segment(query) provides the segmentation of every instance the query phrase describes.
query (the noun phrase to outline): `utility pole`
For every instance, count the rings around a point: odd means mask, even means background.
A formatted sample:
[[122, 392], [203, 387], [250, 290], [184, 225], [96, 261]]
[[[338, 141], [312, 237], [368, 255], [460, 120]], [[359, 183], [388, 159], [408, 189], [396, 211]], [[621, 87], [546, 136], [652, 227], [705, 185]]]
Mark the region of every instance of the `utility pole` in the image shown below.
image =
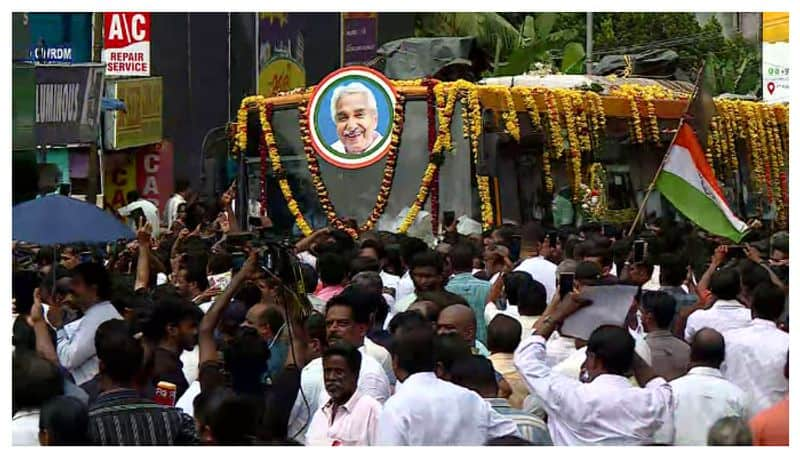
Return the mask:
[[586, 12], [586, 61], [585, 63], [587, 76], [592, 74], [592, 60], [593, 38], [593, 12]]

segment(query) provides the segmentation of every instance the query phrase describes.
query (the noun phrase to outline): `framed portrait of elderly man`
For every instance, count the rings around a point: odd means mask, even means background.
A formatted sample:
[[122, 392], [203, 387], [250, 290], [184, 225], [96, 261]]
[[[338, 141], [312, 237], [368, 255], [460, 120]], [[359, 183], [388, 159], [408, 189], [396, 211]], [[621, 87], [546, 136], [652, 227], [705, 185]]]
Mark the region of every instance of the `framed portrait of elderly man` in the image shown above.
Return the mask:
[[312, 145], [318, 154], [327, 162], [337, 167], [348, 169], [356, 169], [366, 167], [377, 162], [386, 155], [390, 148], [394, 111], [397, 95], [390, 81], [380, 73], [369, 68], [352, 66], [340, 69], [330, 74], [316, 86], [310, 98], [307, 111]]

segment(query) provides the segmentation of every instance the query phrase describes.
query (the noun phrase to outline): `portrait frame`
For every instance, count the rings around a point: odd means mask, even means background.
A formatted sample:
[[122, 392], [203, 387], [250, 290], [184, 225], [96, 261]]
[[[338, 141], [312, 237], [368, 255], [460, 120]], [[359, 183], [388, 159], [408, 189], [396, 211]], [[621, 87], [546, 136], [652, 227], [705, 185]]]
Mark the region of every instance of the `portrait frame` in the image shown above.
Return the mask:
[[[381, 160], [391, 149], [391, 136], [395, 119], [394, 114], [397, 101], [397, 93], [391, 81], [378, 71], [362, 66], [348, 66], [335, 71], [326, 76], [314, 89], [308, 101], [307, 114], [310, 142], [317, 154], [324, 160], [335, 167], [347, 169], [357, 169], [367, 167]], [[372, 94], [376, 103], [377, 124], [373, 131], [380, 135], [366, 151], [358, 153], [351, 153], [334, 149], [334, 144], [340, 140], [336, 128], [336, 123], [331, 114], [332, 95], [337, 88], [352, 83], [359, 83], [367, 88]]]

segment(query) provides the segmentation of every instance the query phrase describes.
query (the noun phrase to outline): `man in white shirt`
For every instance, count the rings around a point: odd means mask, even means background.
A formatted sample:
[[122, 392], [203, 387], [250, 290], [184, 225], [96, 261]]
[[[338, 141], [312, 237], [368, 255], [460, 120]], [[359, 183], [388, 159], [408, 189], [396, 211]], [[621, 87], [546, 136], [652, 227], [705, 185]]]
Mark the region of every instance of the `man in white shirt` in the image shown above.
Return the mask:
[[[407, 238], [402, 241], [401, 246], [401, 258], [403, 265], [406, 269], [405, 273], [401, 276], [398, 282], [395, 299], [395, 303], [398, 305], [406, 299], [410, 295], [414, 294], [415, 286], [411, 276], [411, 262], [413, 257], [418, 253], [426, 251], [428, 247], [425, 242], [417, 238]], [[406, 310], [394, 309], [398, 313]], [[409, 304], [416, 300], [411, 300]]]
[[398, 313], [407, 311], [410, 305], [416, 301], [418, 293], [425, 292], [444, 291], [444, 263], [442, 258], [437, 252], [430, 250], [418, 253], [413, 256], [409, 269], [414, 288], [413, 292], [402, 299], [396, 301], [395, 310]]
[[63, 393], [64, 380], [57, 366], [34, 353], [15, 353], [12, 357], [12, 404], [14, 409], [11, 424], [11, 445], [16, 446], [39, 446], [40, 418], [41, 409], [45, 403]]
[[494, 411], [490, 405], [474, 392], [438, 378], [434, 372], [435, 364], [433, 351], [434, 333], [432, 327], [422, 320], [394, 330], [395, 343], [393, 357], [395, 372], [402, 383], [398, 385], [395, 395], [386, 402], [378, 422], [377, 445], [386, 446], [447, 446], [482, 445], [489, 439], [519, 434], [515, 423]]
[[[386, 299], [386, 294], [382, 294], [383, 284], [378, 273], [374, 271], [363, 271], [356, 274], [351, 281], [350, 287], [357, 290], [362, 293], [354, 296], [355, 299], [361, 302], [361, 306], [369, 307], [370, 311], [370, 325], [367, 332], [376, 326], [375, 317], [378, 313], [377, 306], [383, 306], [380, 298]], [[396, 379], [392, 368], [391, 357], [388, 351], [382, 346], [372, 341], [369, 337], [365, 336], [363, 342], [367, 354], [375, 358], [383, 367], [391, 384], [395, 384]], [[379, 327], [383, 328], [383, 322], [381, 322]]]
[[185, 179], [176, 179], [175, 184], [175, 193], [167, 202], [164, 209], [164, 224], [168, 230], [171, 230], [173, 222], [177, 219], [178, 207], [182, 204], [187, 203], [187, 198], [191, 190], [189, 181]]
[[691, 344], [694, 334], [702, 328], [707, 327], [712, 328], [725, 335], [727, 331], [749, 326], [752, 318], [749, 310], [737, 300], [741, 287], [739, 273], [734, 269], [727, 269], [714, 272], [710, 281], [710, 289], [716, 300], [711, 308], [704, 310], [698, 310], [689, 315], [686, 325], [684, 338], [686, 342]]
[[539, 282], [544, 286], [547, 293], [547, 303], [551, 302], [556, 292], [556, 274], [557, 266], [545, 258], [540, 252], [545, 244], [546, 240], [545, 232], [539, 224], [535, 222], [528, 222], [522, 229], [520, 259], [524, 259], [513, 271], [523, 271], [529, 273], [533, 279]]
[[[144, 215], [146, 221], [151, 225], [153, 238], [158, 238], [160, 231], [160, 220], [158, 212], [158, 207], [150, 201], [142, 198], [137, 191], [132, 191], [127, 194], [128, 205], [122, 207], [117, 212], [122, 216], [127, 217], [131, 215], [134, 210], [140, 209]], [[136, 225], [140, 222], [128, 219], [128, 223], [132, 230], [136, 231]]]
[[[382, 366], [374, 357], [367, 355], [363, 340], [369, 327], [370, 305], [363, 299], [363, 294], [349, 287], [343, 292], [332, 299], [328, 304], [325, 317], [327, 342], [329, 346], [339, 341], [344, 341], [358, 348], [363, 356], [358, 379], [358, 388], [361, 393], [371, 397], [381, 403], [385, 402], [391, 394], [390, 382]], [[289, 437], [304, 437], [308, 421], [320, 405], [325, 405], [330, 398], [323, 388], [324, 380], [322, 358], [317, 358], [308, 364], [301, 372], [301, 386], [302, 392], [298, 393], [289, 421]]]
[[[522, 271], [516, 271], [502, 276], [501, 281], [506, 284], [505, 291], [508, 302], [505, 310], [499, 310], [495, 303], [491, 302], [486, 305], [485, 312], [485, 318], [488, 325], [498, 314], [504, 314], [516, 319], [521, 325], [524, 332], [529, 331], [547, 308], [547, 292], [543, 284], [538, 281], [532, 279], [529, 273]], [[499, 287], [498, 284], [492, 287]]]
[[726, 357], [721, 369], [723, 376], [748, 393], [749, 415], [753, 416], [781, 401], [788, 392], [788, 381], [783, 374], [783, 370], [789, 348], [789, 334], [777, 328], [776, 324], [784, 310], [785, 296], [779, 288], [770, 284], [762, 284], [753, 292], [752, 309], [752, 322], [750, 326], [723, 333], [726, 343]]
[[331, 116], [336, 128], [338, 139], [330, 147], [340, 153], [357, 155], [366, 153], [381, 143], [384, 137], [376, 129], [378, 125], [378, 110], [375, 96], [369, 88], [360, 82], [353, 82], [334, 89], [331, 101]]
[[[585, 364], [587, 383], [556, 373], [545, 362], [545, 343], [556, 327], [581, 306], [569, 295], [555, 309], [537, 322], [532, 335], [522, 342], [515, 353], [514, 360], [516, 366], [532, 393], [540, 398], [548, 418], [550, 434], [555, 445], [644, 445], [653, 443], [655, 432], [672, 421], [672, 389], [664, 379], [656, 377], [651, 367], [635, 354], [634, 340], [625, 328], [613, 326], [601, 326], [593, 332], [588, 341]], [[641, 388], [632, 386], [627, 376], [631, 367]]]
[[310, 445], [331, 446], [368, 446], [375, 443], [377, 428], [377, 421], [382, 408], [378, 401], [357, 391], [357, 380], [362, 358], [361, 353], [351, 345], [344, 343], [339, 343], [328, 349], [323, 356], [324, 383], [326, 391], [330, 396], [330, 400], [316, 411], [306, 434], [306, 443]]
[[739, 388], [725, 379], [719, 369], [725, 357], [725, 340], [719, 332], [707, 327], [697, 332], [691, 346], [689, 369], [688, 373], [670, 382], [673, 392], [674, 414], [674, 431], [668, 427], [662, 428], [656, 435], [656, 441], [661, 444], [670, 444], [686, 446], [706, 446], [709, 429], [720, 419], [731, 416], [746, 418], [746, 394]]
[[76, 385], [84, 384], [98, 374], [99, 368], [94, 339], [97, 329], [102, 323], [112, 319], [123, 319], [108, 299], [111, 294], [111, 281], [108, 273], [102, 265], [95, 263], [84, 263], [74, 268], [71, 286], [75, 298], [74, 302], [84, 313], [83, 317], [70, 323], [66, 328], [63, 324], [63, 313], [51, 313], [51, 325], [57, 330], [56, 349], [60, 364], [72, 374]]

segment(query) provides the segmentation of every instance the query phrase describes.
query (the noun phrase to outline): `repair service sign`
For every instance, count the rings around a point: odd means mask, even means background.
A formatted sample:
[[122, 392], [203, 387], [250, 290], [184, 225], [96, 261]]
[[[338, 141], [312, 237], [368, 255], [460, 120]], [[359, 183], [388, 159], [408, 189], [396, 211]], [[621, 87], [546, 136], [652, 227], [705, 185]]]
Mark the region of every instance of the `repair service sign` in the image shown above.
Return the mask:
[[122, 12], [124, 13], [104, 13], [104, 48], [102, 52], [102, 59], [106, 66], [106, 76], [150, 76], [150, 13]]

